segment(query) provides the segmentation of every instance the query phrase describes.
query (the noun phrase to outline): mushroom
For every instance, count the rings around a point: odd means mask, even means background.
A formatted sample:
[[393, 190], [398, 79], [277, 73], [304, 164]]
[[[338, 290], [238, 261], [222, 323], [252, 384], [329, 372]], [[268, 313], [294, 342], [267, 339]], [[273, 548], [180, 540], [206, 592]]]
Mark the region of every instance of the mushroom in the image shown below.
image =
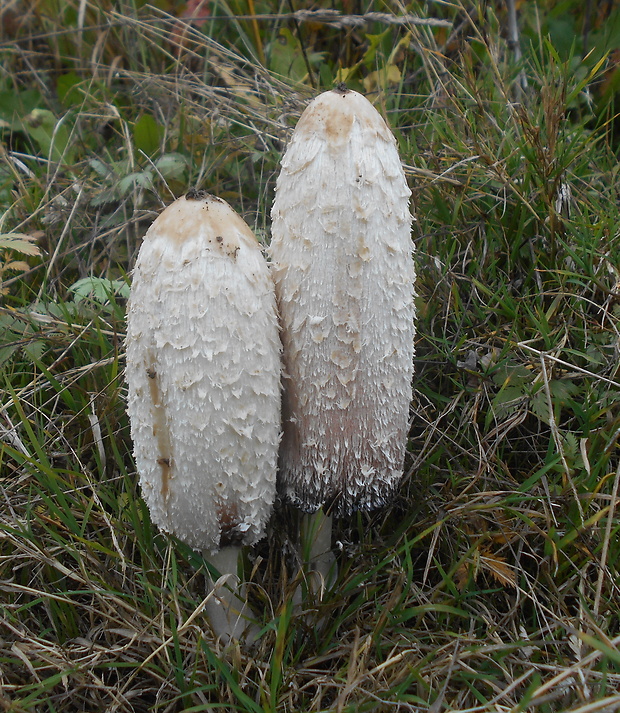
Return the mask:
[[[167, 207], [149, 228], [138, 255], [128, 307], [126, 351], [126, 378], [128, 385], [128, 405], [135, 460], [144, 497], [154, 523], [197, 550], [202, 550], [215, 569], [229, 580], [229, 589], [220, 581], [206, 605], [215, 634], [225, 643], [241, 637], [253, 615], [247, 607], [244, 586], [235, 584], [240, 546], [255, 544], [262, 536], [274, 502], [278, 444], [280, 439], [280, 345], [273, 283], [259, 246], [251, 230], [224, 200], [194, 189]], [[256, 627], [250, 624], [249, 640], [256, 636]]]
[[307, 513], [317, 513], [301, 530], [315, 530], [309, 549], [310, 566], [327, 581], [333, 557], [329, 551], [331, 516], [380, 507], [390, 498], [402, 475], [408, 430], [414, 346], [414, 267], [409, 204], [410, 194], [394, 137], [378, 111], [360, 94], [342, 85], [315, 98], [302, 114], [282, 160], [272, 212], [271, 259], [282, 328], [284, 378], [283, 435], [280, 451], [278, 485], [281, 496]]

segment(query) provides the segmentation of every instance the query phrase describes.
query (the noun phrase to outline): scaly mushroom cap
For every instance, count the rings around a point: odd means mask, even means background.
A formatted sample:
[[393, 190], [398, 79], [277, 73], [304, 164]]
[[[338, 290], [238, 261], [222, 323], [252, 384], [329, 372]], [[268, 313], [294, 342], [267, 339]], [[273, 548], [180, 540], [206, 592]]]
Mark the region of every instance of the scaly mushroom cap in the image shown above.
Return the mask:
[[407, 436], [414, 346], [414, 270], [408, 188], [393, 135], [376, 109], [359, 93], [338, 88], [320, 95], [306, 108], [297, 125], [282, 162], [272, 213], [271, 257], [281, 318], [284, 364], [283, 440], [280, 451], [279, 489], [284, 497], [309, 513], [324, 505], [337, 514], [378, 507], [391, 495], [401, 477]]
[[138, 255], [128, 308], [126, 377], [129, 388], [128, 407], [136, 463], [144, 496], [154, 522], [194, 548], [214, 551], [227, 544], [252, 544], [261, 538], [274, 501], [278, 443], [280, 438], [280, 346], [273, 283], [257, 241], [246, 223], [222, 200], [200, 191], [192, 191], [165, 209], [148, 230]]

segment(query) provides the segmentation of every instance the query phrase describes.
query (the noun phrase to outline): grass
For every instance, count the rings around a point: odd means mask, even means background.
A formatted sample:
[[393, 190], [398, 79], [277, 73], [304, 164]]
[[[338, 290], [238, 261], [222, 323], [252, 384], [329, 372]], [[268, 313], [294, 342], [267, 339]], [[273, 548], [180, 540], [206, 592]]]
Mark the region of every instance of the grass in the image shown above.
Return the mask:
[[[614, 66], [600, 49], [606, 23], [590, 27], [598, 49], [583, 59], [579, 3], [521, 7], [523, 59], [518, 65], [502, 37], [502, 5], [411, 3], [407, 8], [375, 2], [361, 11], [412, 12], [453, 23], [447, 26], [390, 25], [336, 26], [304, 21], [244, 19], [274, 10], [268, 3], [216, 2], [200, 24], [180, 26], [172, 4], [40, 2], [27, 6], [20, 27], [10, 4], [0, 12], [0, 279], [0, 390], [0, 709], [8, 711], [363, 711], [580, 712], [616, 710], [620, 704], [619, 540], [618, 506], [620, 217], [613, 108]], [[129, 275], [142, 236], [159, 209], [192, 186], [204, 187], [230, 201], [266, 243], [278, 159], [308, 98], [344, 77], [352, 88], [369, 92], [396, 134], [414, 195], [419, 317], [411, 434], [405, 476], [392, 506], [335, 523], [340, 575], [336, 586], [322, 602], [306, 600], [304, 615], [293, 614], [290, 598], [296, 512], [278, 508], [265, 541], [246, 555], [253, 609], [263, 613], [264, 634], [255, 653], [217, 651], [201, 608], [206, 588], [202, 556], [153, 529], [138, 489], [124, 404], [123, 361], [124, 309]]]

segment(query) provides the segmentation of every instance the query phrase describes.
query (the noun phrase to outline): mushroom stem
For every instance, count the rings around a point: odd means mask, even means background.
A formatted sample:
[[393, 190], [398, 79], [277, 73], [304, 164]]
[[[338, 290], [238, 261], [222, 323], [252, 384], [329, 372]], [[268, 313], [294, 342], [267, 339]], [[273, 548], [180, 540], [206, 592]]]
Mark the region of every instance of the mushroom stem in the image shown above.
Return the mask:
[[214, 581], [211, 573], [207, 568], [207, 581], [214, 594], [207, 600], [205, 609], [215, 636], [225, 645], [235, 641], [244, 641], [249, 646], [257, 640], [260, 629], [256, 622], [256, 616], [247, 603], [247, 596], [245, 584], [237, 575], [237, 567], [241, 548], [231, 546], [224, 547], [214, 554], [204, 551], [205, 560], [221, 575]]
[[332, 587], [337, 577], [337, 566], [336, 559], [331, 549], [332, 529], [332, 516], [328, 514], [321, 508], [313, 514], [303, 516], [300, 531], [302, 555], [306, 570], [306, 574], [309, 591], [322, 597], [323, 593]]

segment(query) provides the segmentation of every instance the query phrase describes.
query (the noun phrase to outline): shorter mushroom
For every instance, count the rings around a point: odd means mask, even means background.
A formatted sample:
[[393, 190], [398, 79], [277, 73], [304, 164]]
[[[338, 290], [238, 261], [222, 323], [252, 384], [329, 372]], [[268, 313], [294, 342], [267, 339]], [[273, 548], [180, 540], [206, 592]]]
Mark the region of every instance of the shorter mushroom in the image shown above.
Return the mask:
[[259, 245], [246, 223], [223, 200], [195, 189], [166, 208], [148, 230], [137, 259], [127, 314], [127, 360], [128, 406], [136, 465], [145, 499], [155, 524], [204, 554], [219, 575], [228, 575], [217, 582], [209, 573], [213, 594], [207, 601], [207, 611], [215, 633], [224, 643], [241, 638], [249, 623], [248, 641], [257, 634], [253, 616], [247, 605], [245, 588], [236, 582], [239, 548], [256, 543], [262, 536], [274, 502], [278, 444], [280, 439], [280, 345], [273, 283]]

